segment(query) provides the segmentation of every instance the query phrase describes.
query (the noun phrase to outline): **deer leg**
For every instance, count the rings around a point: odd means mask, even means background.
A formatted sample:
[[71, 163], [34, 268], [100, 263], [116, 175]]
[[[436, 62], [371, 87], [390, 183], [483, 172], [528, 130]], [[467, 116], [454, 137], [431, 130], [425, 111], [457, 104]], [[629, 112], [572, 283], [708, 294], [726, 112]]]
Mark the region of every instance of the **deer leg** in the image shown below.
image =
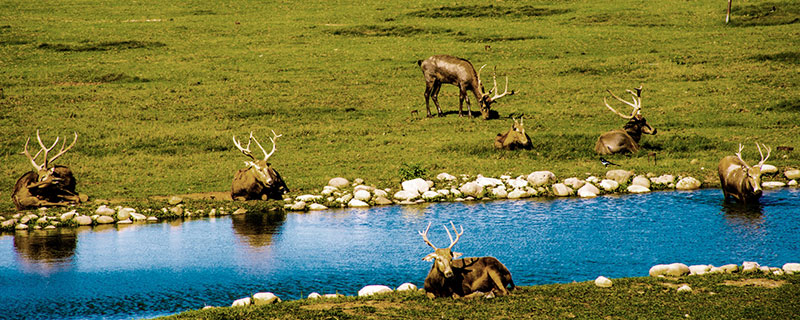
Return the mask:
[[505, 286], [502, 281], [502, 276], [495, 271], [493, 270], [489, 272], [489, 276], [495, 287], [492, 291], [496, 290], [500, 293], [497, 295], [507, 295], [510, 293], [509, 292]]
[[425, 99], [426, 106], [427, 112], [427, 117], [432, 117], [432, 116], [429, 105], [429, 101], [432, 91], [434, 84], [433, 82], [426, 82], [426, 87], [424, 95]]
[[438, 115], [439, 117], [443, 117], [444, 115], [440, 107], [438, 100], [438, 95], [440, 91], [442, 84], [441, 82], [437, 81], [434, 86], [433, 91], [433, 95], [434, 103], [437, 109]]

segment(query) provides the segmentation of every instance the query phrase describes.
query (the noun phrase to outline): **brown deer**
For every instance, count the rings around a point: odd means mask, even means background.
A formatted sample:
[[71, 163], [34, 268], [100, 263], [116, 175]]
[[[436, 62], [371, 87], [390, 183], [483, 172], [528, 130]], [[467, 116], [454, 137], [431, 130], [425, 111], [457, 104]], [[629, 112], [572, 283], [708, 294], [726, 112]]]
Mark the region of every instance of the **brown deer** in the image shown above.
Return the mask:
[[532, 144], [528, 135], [526, 134], [524, 126], [524, 117], [521, 117], [519, 122], [512, 117], [514, 123], [506, 133], [497, 135], [495, 139], [494, 146], [499, 149], [513, 150], [520, 149], [524, 149], [528, 150], [532, 149]]
[[509, 270], [499, 261], [493, 257], [471, 257], [453, 260], [463, 254], [451, 251], [464, 232], [462, 227], [459, 233], [451, 221], [451, 225], [456, 235], [456, 240], [453, 239], [445, 225], [445, 229], [451, 242], [447, 248], [437, 248], [428, 239], [427, 234], [431, 224], [429, 223], [425, 231], [419, 231], [425, 243], [433, 248], [434, 252], [425, 256], [422, 260], [434, 262], [424, 282], [424, 288], [429, 297], [451, 297], [455, 298], [464, 297], [471, 298], [486, 295], [508, 295], [515, 287]]
[[[28, 158], [35, 170], [27, 172], [17, 180], [12, 194], [12, 198], [17, 210], [23, 210], [51, 206], [67, 206], [71, 204], [76, 204], [81, 202], [80, 198], [75, 191], [76, 181], [71, 170], [67, 167], [58, 165], [52, 166], [53, 162], [73, 147], [77, 140], [77, 132], [72, 143], [65, 148], [66, 138], [63, 142], [59, 151], [56, 155], [49, 157], [49, 153], [57, 145], [60, 138], [56, 138], [55, 142], [48, 149], [43, 142], [37, 129], [37, 139], [41, 149], [32, 157], [27, 147], [31, 138], [27, 139], [22, 153]], [[43, 155], [43, 163], [39, 165], [36, 161], [40, 154]]]
[[[278, 200], [282, 199], [282, 195], [290, 191], [277, 171], [273, 169], [267, 161], [273, 155], [276, 150], [276, 139], [281, 136], [272, 131], [273, 137], [269, 138], [273, 145], [272, 151], [268, 154], [251, 132], [249, 138], [247, 146], [243, 148], [233, 135], [234, 146], [254, 161], [245, 161], [247, 168], [240, 169], [235, 173], [232, 185], [231, 197], [235, 200], [262, 200], [273, 199]], [[258, 160], [253, 154], [250, 149], [251, 142], [255, 142], [264, 154], [263, 160]]]
[[731, 197], [742, 203], [750, 203], [758, 201], [762, 195], [761, 182], [761, 167], [769, 157], [771, 149], [764, 145], [768, 154], [764, 156], [760, 145], [756, 143], [761, 159], [759, 163], [751, 168], [742, 158], [741, 153], [743, 146], [739, 144], [739, 151], [733, 156], [727, 156], [721, 159], [718, 166], [718, 172], [723, 193], [726, 200]]
[[618, 97], [608, 90], [612, 97], [634, 108], [630, 115], [626, 115], [619, 112], [610, 106], [604, 97], [604, 102], [607, 108], [616, 114], [625, 119], [629, 120], [622, 129], [613, 130], [602, 134], [598, 139], [595, 146], [596, 153], [603, 155], [618, 153], [636, 153], [639, 149], [639, 142], [643, 133], [648, 134], [655, 135], [658, 131], [649, 125], [641, 113], [641, 95], [642, 86], [635, 88], [635, 93], [631, 90], [625, 90], [632, 94], [633, 103], [624, 100]]
[[435, 55], [423, 60], [418, 60], [418, 64], [421, 68], [426, 82], [425, 98], [428, 118], [432, 116], [429, 105], [429, 99], [432, 98], [438, 112], [438, 116], [444, 116], [438, 102], [438, 94], [443, 83], [452, 84], [458, 87], [460, 91], [459, 100], [459, 117], [463, 116], [463, 102], [466, 100], [469, 115], [472, 117], [470, 100], [466, 92], [472, 92], [479, 105], [483, 119], [489, 119], [491, 105], [498, 99], [508, 95], [513, 95], [515, 91], [508, 92], [508, 77], [506, 77], [506, 87], [504, 93], [498, 94], [496, 79], [496, 74], [493, 74], [494, 88], [487, 93], [484, 92], [483, 84], [480, 79], [480, 72], [485, 65], [477, 72], [469, 61], [464, 59], [448, 55]]

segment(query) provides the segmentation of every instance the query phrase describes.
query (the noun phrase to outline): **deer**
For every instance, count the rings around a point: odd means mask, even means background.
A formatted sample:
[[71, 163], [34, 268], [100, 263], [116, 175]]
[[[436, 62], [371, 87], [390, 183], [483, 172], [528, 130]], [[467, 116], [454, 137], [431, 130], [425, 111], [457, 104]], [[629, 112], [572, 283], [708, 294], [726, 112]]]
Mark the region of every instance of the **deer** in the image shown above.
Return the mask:
[[[236, 172], [232, 183], [231, 196], [234, 200], [266, 200], [271, 199], [278, 200], [282, 199], [282, 195], [290, 191], [280, 175], [276, 170], [272, 168], [268, 160], [276, 150], [276, 139], [282, 136], [272, 131], [273, 136], [269, 138], [273, 145], [271, 152], [267, 153], [263, 147], [250, 131], [247, 147], [242, 147], [240, 142], [233, 135], [233, 142], [236, 148], [253, 161], [244, 161], [247, 167], [241, 169]], [[251, 142], [255, 142], [264, 154], [264, 158], [260, 160], [255, 157], [250, 149]]]
[[519, 149], [523, 149], [528, 150], [532, 149], [532, 144], [528, 135], [526, 134], [524, 126], [524, 116], [522, 116], [519, 121], [513, 118], [514, 122], [509, 130], [505, 133], [498, 133], [495, 139], [494, 146], [498, 149], [514, 150]]
[[483, 296], [508, 295], [515, 288], [510, 271], [497, 259], [493, 257], [470, 257], [454, 260], [463, 254], [451, 250], [464, 233], [463, 225], [459, 233], [451, 220], [450, 224], [456, 235], [455, 241], [452, 237], [446, 225], [444, 227], [450, 240], [450, 245], [445, 248], [438, 248], [434, 246], [427, 236], [431, 223], [429, 223], [425, 231], [418, 231], [425, 243], [434, 249], [434, 252], [427, 255], [421, 260], [434, 262], [424, 282], [424, 288], [430, 298], [438, 297], [471, 298]]
[[[741, 153], [743, 149], [743, 145], [739, 143], [739, 151], [735, 153], [735, 156], [727, 156], [721, 159], [718, 166], [718, 173], [725, 200], [733, 198], [739, 202], [745, 204], [757, 202], [762, 195], [761, 180], [761, 168], [770, 155], [771, 149], [765, 145], [756, 143], [761, 159], [757, 165], [750, 167], [743, 159]], [[765, 157], [761, 149], [762, 145], [767, 151], [767, 155]]]
[[508, 77], [506, 77], [506, 86], [503, 94], [498, 94], [496, 75], [496, 67], [493, 76], [494, 86], [487, 94], [484, 90], [479, 74], [486, 65], [484, 65], [476, 72], [473, 66], [468, 60], [448, 55], [435, 55], [423, 60], [416, 61], [422, 70], [426, 82], [425, 99], [428, 118], [432, 117], [429, 101], [432, 98], [440, 117], [444, 116], [437, 99], [442, 83], [452, 84], [459, 87], [459, 117], [463, 117], [463, 104], [466, 99], [469, 116], [472, 117], [470, 100], [466, 93], [472, 92], [480, 108], [481, 115], [484, 120], [489, 119], [491, 105], [502, 97], [515, 94], [514, 90], [508, 92]]
[[[75, 137], [72, 143], [65, 147], [66, 139], [62, 142], [59, 152], [50, 157], [50, 152], [55, 148], [61, 137], [56, 137], [54, 143], [48, 148], [43, 142], [37, 129], [36, 135], [40, 150], [32, 157], [28, 149], [30, 138], [27, 139], [21, 154], [27, 157], [34, 169], [22, 175], [15, 184], [12, 195], [12, 199], [18, 211], [42, 207], [67, 206], [81, 202], [80, 196], [76, 193], [75, 189], [77, 182], [72, 172], [67, 166], [53, 165], [54, 161], [73, 148], [77, 141], [78, 135], [74, 133]], [[37, 163], [36, 159], [42, 154], [42, 164]]]
[[605, 97], [604, 98], [605, 106], [614, 113], [628, 121], [622, 129], [611, 130], [600, 135], [595, 146], [595, 152], [602, 155], [618, 153], [636, 153], [639, 149], [639, 142], [643, 133], [653, 135], [657, 134], [657, 130], [648, 124], [647, 121], [641, 113], [641, 97], [642, 85], [633, 90], [625, 90], [632, 95], [633, 102], [629, 102], [618, 97], [609, 90], [606, 91], [615, 99], [634, 108], [629, 116], [619, 112], [609, 105]]

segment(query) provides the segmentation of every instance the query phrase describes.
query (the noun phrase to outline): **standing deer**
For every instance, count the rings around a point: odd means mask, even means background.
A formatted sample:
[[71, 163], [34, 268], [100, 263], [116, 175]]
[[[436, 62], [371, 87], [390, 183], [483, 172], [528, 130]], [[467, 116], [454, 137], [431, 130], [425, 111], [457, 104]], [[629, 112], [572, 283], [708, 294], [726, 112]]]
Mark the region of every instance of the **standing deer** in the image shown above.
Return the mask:
[[764, 156], [760, 145], [756, 143], [761, 159], [759, 163], [751, 168], [742, 158], [741, 153], [743, 146], [739, 144], [739, 151], [733, 156], [727, 156], [721, 159], [718, 166], [718, 172], [723, 193], [726, 200], [731, 197], [742, 203], [749, 203], [757, 201], [762, 196], [761, 181], [761, 167], [769, 157], [771, 149], [764, 145], [767, 151], [766, 157]]
[[432, 117], [429, 105], [429, 99], [432, 98], [438, 112], [438, 116], [444, 116], [438, 102], [438, 94], [443, 83], [452, 84], [458, 87], [460, 91], [459, 100], [459, 117], [463, 116], [463, 102], [466, 100], [469, 115], [472, 116], [471, 109], [470, 100], [467, 94], [468, 91], [472, 92], [476, 100], [479, 104], [483, 119], [488, 119], [490, 114], [490, 107], [496, 100], [507, 95], [513, 95], [515, 91], [508, 92], [508, 77], [506, 77], [506, 87], [503, 94], [497, 94], [496, 74], [493, 74], [494, 88], [487, 93], [484, 93], [483, 85], [480, 79], [480, 72], [485, 66], [484, 64], [477, 73], [471, 63], [467, 60], [448, 55], [434, 55], [424, 60], [420, 60], [416, 63], [421, 67], [426, 83], [425, 98], [428, 117]]
[[[67, 167], [58, 165], [52, 166], [53, 162], [73, 147], [77, 140], [77, 132], [72, 143], [65, 148], [66, 139], [64, 140], [58, 153], [52, 157], [48, 157], [50, 153], [60, 140], [58, 136], [52, 146], [47, 148], [43, 142], [37, 129], [37, 140], [41, 149], [32, 157], [27, 147], [31, 138], [27, 139], [22, 153], [26, 156], [35, 169], [26, 173], [17, 180], [12, 194], [12, 198], [17, 210], [22, 210], [50, 206], [65, 206], [80, 203], [80, 198], [75, 191], [76, 181], [71, 170]], [[35, 160], [43, 153], [43, 164], [38, 164]]]
[[447, 248], [437, 248], [428, 239], [427, 234], [431, 224], [429, 223], [425, 231], [419, 233], [426, 244], [433, 248], [434, 252], [421, 259], [434, 262], [424, 282], [424, 288], [429, 297], [466, 297], [470, 298], [487, 294], [506, 295], [515, 288], [510, 272], [500, 261], [493, 257], [471, 257], [453, 260], [463, 254], [451, 251], [464, 232], [462, 227], [459, 233], [451, 221], [451, 225], [456, 235], [455, 241], [445, 225], [445, 229], [451, 242]]
[[[276, 139], [281, 136], [272, 131], [273, 137], [269, 138], [273, 145], [272, 151], [268, 154], [251, 132], [249, 138], [247, 146], [243, 148], [233, 135], [233, 143], [241, 152], [252, 159], [254, 161], [245, 161], [247, 168], [240, 169], [235, 173], [232, 185], [231, 197], [235, 200], [261, 200], [274, 199], [278, 200], [282, 199], [282, 195], [290, 191], [277, 171], [273, 169], [267, 161], [276, 150]], [[258, 160], [253, 154], [250, 149], [250, 144], [254, 141], [264, 154], [263, 160]]]
[[494, 146], [499, 149], [515, 150], [516, 149], [524, 149], [528, 150], [532, 149], [532, 144], [528, 135], [526, 134], [524, 126], [524, 117], [520, 117], [520, 122], [513, 118], [514, 123], [506, 133], [497, 135], [495, 139]]
[[643, 133], [648, 134], [655, 135], [658, 131], [649, 125], [641, 113], [641, 95], [642, 85], [638, 88], [635, 88], [636, 92], [629, 90], [625, 90], [632, 94], [633, 103], [624, 100], [618, 97], [608, 90], [612, 97], [634, 108], [630, 115], [626, 115], [619, 112], [610, 106], [604, 97], [604, 102], [607, 108], [616, 114], [625, 119], [629, 120], [622, 129], [613, 130], [602, 134], [598, 139], [595, 146], [595, 151], [599, 154], [603, 155], [629, 152], [634, 153], [639, 151], [639, 142]]

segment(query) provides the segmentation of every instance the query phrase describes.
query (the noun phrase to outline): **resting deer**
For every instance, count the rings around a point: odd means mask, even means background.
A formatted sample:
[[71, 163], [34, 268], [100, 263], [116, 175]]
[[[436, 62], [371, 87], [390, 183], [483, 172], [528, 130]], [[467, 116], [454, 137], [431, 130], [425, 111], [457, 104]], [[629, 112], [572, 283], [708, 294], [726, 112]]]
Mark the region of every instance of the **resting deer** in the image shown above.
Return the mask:
[[497, 135], [495, 139], [494, 146], [499, 149], [515, 150], [516, 149], [524, 149], [528, 150], [532, 149], [532, 144], [528, 135], [526, 134], [524, 126], [524, 119], [522, 116], [519, 121], [513, 118], [514, 123], [506, 133]]
[[[290, 191], [277, 171], [273, 169], [267, 161], [273, 155], [276, 150], [276, 139], [281, 136], [272, 131], [273, 137], [269, 138], [273, 145], [272, 151], [268, 154], [251, 132], [247, 145], [244, 149], [233, 135], [233, 141], [236, 148], [254, 161], [244, 161], [248, 168], [244, 168], [235, 173], [232, 185], [231, 197], [235, 200], [263, 200], [272, 199], [281, 200], [283, 194]], [[250, 149], [251, 142], [255, 142], [264, 154], [263, 160], [258, 160], [253, 154]]]
[[428, 117], [432, 117], [429, 105], [429, 99], [432, 98], [438, 112], [438, 116], [444, 116], [438, 102], [438, 94], [443, 83], [452, 84], [458, 87], [460, 91], [459, 100], [459, 116], [462, 116], [464, 99], [466, 101], [469, 115], [472, 116], [470, 102], [467, 92], [472, 92], [476, 100], [479, 104], [483, 119], [489, 119], [491, 105], [498, 99], [508, 95], [513, 95], [515, 91], [508, 92], [508, 79], [506, 76], [506, 86], [503, 94], [498, 94], [496, 79], [496, 75], [493, 73], [494, 88], [487, 93], [484, 92], [483, 84], [480, 79], [480, 72], [485, 65], [477, 72], [469, 61], [449, 55], [435, 55], [423, 60], [419, 60], [417, 64], [421, 67], [426, 83], [425, 98]]
[[[73, 147], [77, 140], [77, 132], [72, 143], [65, 148], [66, 139], [64, 140], [58, 153], [49, 158], [49, 153], [58, 143], [61, 138], [57, 137], [51, 147], [47, 148], [43, 142], [37, 129], [37, 140], [41, 149], [32, 157], [27, 147], [31, 138], [27, 139], [22, 153], [26, 156], [35, 169], [26, 173], [17, 180], [12, 194], [12, 198], [17, 210], [23, 210], [41, 207], [54, 206], [65, 206], [80, 203], [80, 198], [75, 191], [76, 181], [71, 170], [67, 167], [58, 165], [52, 166], [53, 162]], [[43, 163], [39, 165], [36, 161], [39, 155], [43, 155]]]
[[761, 167], [769, 157], [771, 149], [763, 145], [768, 154], [764, 156], [760, 145], [756, 143], [761, 159], [759, 163], [751, 168], [742, 158], [741, 153], [743, 146], [739, 144], [739, 151], [733, 156], [727, 156], [721, 159], [718, 166], [718, 172], [723, 193], [726, 200], [731, 197], [742, 203], [750, 203], [758, 200], [762, 196], [761, 181]]
[[446, 226], [446, 230], [451, 243], [447, 248], [437, 248], [428, 239], [427, 234], [431, 224], [429, 223], [425, 231], [419, 231], [425, 243], [433, 248], [434, 252], [425, 256], [422, 260], [434, 262], [424, 282], [424, 288], [429, 297], [466, 297], [470, 298], [486, 294], [507, 295], [515, 288], [510, 271], [499, 261], [493, 257], [471, 257], [453, 260], [463, 254], [452, 251], [453, 246], [457, 243], [464, 232], [462, 227], [459, 233], [451, 221], [451, 225], [456, 235], [456, 240], [453, 239]]
[[612, 97], [634, 108], [629, 116], [619, 112], [610, 106], [604, 97], [604, 102], [607, 108], [616, 114], [625, 119], [629, 120], [622, 129], [613, 130], [602, 134], [598, 139], [595, 146], [595, 151], [599, 154], [603, 155], [629, 152], [634, 153], [639, 151], [639, 142], [643, 133], [654, 135], [658, 131], [649, 125], [641, 113], [641, 95], [642, 86], [635, 88], [635, 93], [631, 90], [625, 90], [632, 94], [633, 103], [624, 100], [618, 97], [608, 90]]

